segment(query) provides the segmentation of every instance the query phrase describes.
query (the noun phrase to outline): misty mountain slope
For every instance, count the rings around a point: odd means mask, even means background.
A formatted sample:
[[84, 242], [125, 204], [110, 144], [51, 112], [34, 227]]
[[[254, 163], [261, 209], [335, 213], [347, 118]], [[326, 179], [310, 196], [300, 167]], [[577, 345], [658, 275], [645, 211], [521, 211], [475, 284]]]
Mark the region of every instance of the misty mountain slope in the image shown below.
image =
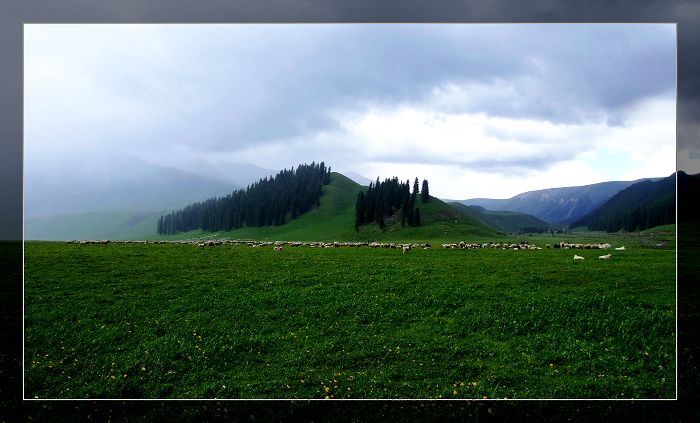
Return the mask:
[[487, 210], [479, 206], [467, 206], [458, 202], [448, 203], [453, 206], [462, 213], [498, 231], [507, 233], [534, 232], [546, 231], [550, 228], [550, 224], [533, 216], [524, 213], [505, 211], [497, 211]]
[[29, 218], [25, 223], [25, 240], [67, 241], [77, 239], [106, 239], [115, 240], [138, 239], [151, 239], [156, 236], [155, 226], [158, 218], [162, 213], [156, 212], [93, 212], [77, 214]]
[[589, 230], [604, 230], [612, 232], [622, 229], [629, 231], [642, 230], [656, 226], [675, 223], [676, 175], [674, 174], [666, 178], [657, 181], [645, 180], [634, 184], [620, 191], [598, 208], [585, 216], [571, 223], [571, 227], [587, 226]]
[[369, 184], [373, 182], [373, 181], [366, 177], [358, 173], [354, 172], [344, 172], [343, 174], [350, 179], [362, 186], [369, 186]]
[[199, 158], [193, 158], [174, 164], [172, 167], [204, 177], [212, 179], [229, 184], [236, 187], [244, 188], [253, 183], [265, 177], [269, 177], [277, 172], [273, 170], [264, 168], [250, 163], [235, 163], [223, 161], [218, 161], [212, 162]]
[[458, 201], [463, 204], [481, 206], [488, 210], [521, 212], [534, 216], [547, 222], [560, 223], [566, 223], [576, 220], [590, 212], [606, 201], [621, 190], [639, 181], [610, 181], [582, 186], [554, 188], [525, 192], [508, 199], [492, 199], [476, 198]]
[[60, 166], [27, 169], [24, 187], [24, 202], [25, 218], [29, 218], [95, 212], [132, 211], [147, 212], [176, 208], [207, 196], [217, 196], [229, 193], [238, 187], [220, 181], [180, 170], [156, 165], [142, 160], [122, 157], [123, 158], [105, 159], [100, 162], [64, 164]]

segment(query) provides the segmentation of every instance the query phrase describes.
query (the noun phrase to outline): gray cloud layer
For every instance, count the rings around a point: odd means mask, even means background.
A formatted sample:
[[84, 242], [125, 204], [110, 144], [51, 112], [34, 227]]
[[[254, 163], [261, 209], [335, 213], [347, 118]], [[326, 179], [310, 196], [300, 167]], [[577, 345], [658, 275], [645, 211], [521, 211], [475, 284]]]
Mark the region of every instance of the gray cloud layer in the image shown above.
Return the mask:
[[4, 60], [0, 61], [0, 88], [4, 95], [0, 97], [0, 125], [3, 141], [0, 145], [0, 175], [3, 183], [0, 195], [0, 208], [3, 212], [2, 234], [16, 234], [19, 227], [16, 223], [21, 217], [21, 191], [17, 183], [21, 178], [21, 116], [17, 113], [21, 108], [22, 61], [21, 22], [92, 22], [97, 21], [116, 22], [252, 22], [308, 21], [345, 22], [437, 21], [442, 22], [468, 21], [485, 22], [678, 22], [679, 50], [678, 149], [690, 149], [692, 157], [698, 157], [699, 137], [697, 114], [700, 91], [700, 62], [696, 53], [700, 48], [700, 15], [697, 2], [687, 0], [657, 0], [640, 2], [631, 0], [564, 2], [556, 0], [537, 0], [529, 2], [516, 2], [503, 0], [426, 2], [410, 1], [391, 1], [379, 3], [367, 0], [348, 2], [307, 1], [291, 2], [272, 0], [252, 2], [236, 2], [228, 0], [198, 1], [149, 1], [96, 2], [87, 0], [66, 0], [59, 3], [41, 0], [27, 1], [11, 0], [0, 5], [0, 39]]
[[[97, 63], [81, 56], [72, 70], [93, 81], [94, 87], [76, 108], [64, 108], [64, 100], [82, 95], [63, 90], [83, 76], [78, 75], [65, 84], [58, 83], [45, 89], [27, 92], [27, 119], [30, 124], [47, 120], [56, 123], [47, 133], [39, 133], [37, 138], [61, 137], [77, 141], [80, 137], [99, 138], [119, 146], [131, 139], [135, 144], [180, 142], [213, 151], [230, 150], [254, 143], [276, 141], [339, 129], [332, 113], [360, 111], [369, 107], [427, 103], [442, 88], [466, 89], [463, 99], [447, 104], [434, 102], [433, 106], [446, 113], [464, 112], [572, 123], [619, 120], [618, 111], [641, 99], [673, 91], [675, 80], [674, 28], [643, 25], [466, 25], [350, 24], [346, 25], [283, 25], [195, 26], [184, 28], [161, 26], [144, 33], [145, 39], [122, 37], [121, 29], [78, 28], [69, 40], [105, 40], [105, 51]], [[105, 120], [91, 120], [86, 111], [119, 119], [119, 106], [128, 118], [120, 125], [104, 133]], [[28, 28], [28, 42], [43, 42], [63, 33], [63, 28], [40, 28], [46, 38], [34, 37], [34, 28]], [[50, 61], [34, 62], [39, 53], [29, 55], [28, 72], [57, 65]], [[69, 44], [50, 47], [65, 50], [65, 54], [95, 54], [88, 41], [88, 48], [75, 50]], [[475, 87], [483, 92], [476, 98], [469, 87]], [[144, 120], [128, 113], [145, 114]], [[123, 28], [123, 34], [129, 34], [134, 28]]]

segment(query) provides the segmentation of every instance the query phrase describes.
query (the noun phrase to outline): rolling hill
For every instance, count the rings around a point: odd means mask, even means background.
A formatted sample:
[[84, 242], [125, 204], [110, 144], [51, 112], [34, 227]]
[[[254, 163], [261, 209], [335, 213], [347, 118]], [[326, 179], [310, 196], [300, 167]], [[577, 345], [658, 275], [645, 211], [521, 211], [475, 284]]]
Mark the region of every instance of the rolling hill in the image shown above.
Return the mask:
[[458, 201], [462, 204], [480, 206], [488, 210], [499, 211], [511, 211], [529, 214], [547, 222], [564, 223], [575, 221], [595, 209], [621, 190], [639, 181], [613, 181], [581, 186], [554, 188], [525, 192], [508, 199], [496, 199], [476, 198]]
[[422, 217], [422, 225], [417, 227], [408, 227], [402, 228], [398, 214], [387, 219], [387, 226], [383, 231], [375, 223], [362, 226], [359, 231], [354, 230], [355, 210], [355, 203], [358, 193], [365, 188], [340, 173], [332, 172], [330, 184], [324, 186], [319, 206], [281, 226], [245, 227], [227, 232], [215, 232], [193, 231], [167, 236], [158, 237], [157, 239], [183, 239], [199, 237], [225, 237], [234, 239], [324, 241], [410, 240], [415, 241], [441, 239], [453, 239], [458, 236], [481, 237], [492, 237], [496, 235], [495, 230], [465, 215], [452, 206], [432, 196], [429, 203], [419, 205]]
[[487, 210], [479, 206], [468, 206], [458, 202], [448, 203], [457, 208], [461, 213], [498, 231], [508, 233], [535, 232], [543, 232], [550, 229], [552, 225], [542, 220], [528, 214], [517, 212]]
[[675, 209], [676, 173], [658, 181], [644, 180], [636, 183], [620, 191], [595, 210], [570, 224], [571, 228], [585, 226], [590, 230], [603, 230], [614, 232], [623, 229], [629, 231], [643, 230], [651, 227], [675, 223]]
[[[46, 216], [25, 215], [25, 239], [56, 240], [89, 239], [181, 239], [200, 237], [226, 237], [236, 239], [321, 241], [360, 241], [405, 240], [409, 241], [471, 239], [490, 239], [504, 233], [536, 232], [550, 230], [553, 226], [538, 215], [501, 208], [529, 209], [554, 221], [561, 221], [565, 215], [569, 219], [584, 210], [626, 191], [623, 201], [613, 201], [615, 212], [601, 212], [599, 219], [616, 219], [621, 210], [634, 203], [629, 196], [640, 188], [635, 188], [628, 191], [619, 187], [629, 184], [628, 189], [638, 185], [645, 194], [638, 194], [644, 198], [654, 197], [666, 201], [662, 194], [649, 194], [649, 187], [664, 186], [646, 179], [636, 184], [630, 182], [611, 182], [578, 187], [559, 188], [523, 193], [508, 200], [472, 199], [484, 205], [468, 206], [462, 202], [448, 203], [431, 196], [430, 202], [417, 204], [421, 213], [421, 226], [402, 228], [399, 211], [386, 219], [386, 228], [380, 229], [376, 223], [361, 226], [358, 231], [354, 229], [356, 199], [359, 192], [368, 189], [336, 171], [330, 174], [330, 183], [322, 187], [323, 193], [318, 206], [281, 226], [245, 227], [229, 232], [205, 232], [200, 230], [164, 236], [156, 235], [158, 218], [169, 210], [185, 206], [189, 200], [180, 195], [186, 192], [186, 197], [198, 201], [205, 199], [212, 190], [219, 191], [226, 188], [202, 176], [176, 170], [172, 172], [159, 169], [144, 170], [142, 164], [136, 164], [137, 175], [145, 176], [161, 175], [162, 180], [154, 183], [151, 189], [168, 190], [163, 184], [186, 179], [182, 184], [186, 189], [164, 194], [171, 195], [169, 201], [176, 204], [166, 207], [155, 206], [121, 212], [113, 202], [99, 205], [112, 210], [100, 208], [79, 213], [65, 213]], [[132, 203], [119, 195], [117, 188], [114, 200], [121, 206]], [[129, 185], [122, 183], [123, 192]]]

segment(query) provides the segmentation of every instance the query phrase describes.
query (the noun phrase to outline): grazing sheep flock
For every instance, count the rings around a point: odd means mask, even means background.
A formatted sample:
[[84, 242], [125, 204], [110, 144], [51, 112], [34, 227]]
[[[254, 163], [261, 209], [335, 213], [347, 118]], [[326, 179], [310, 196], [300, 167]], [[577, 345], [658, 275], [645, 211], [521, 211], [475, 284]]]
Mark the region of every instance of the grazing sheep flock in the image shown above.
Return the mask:
[[[425, 250], [432, 248], [430, 243], [408, 243], [352, 242], [311, 242], [289, 241], [263, 241], [241, 240], [194, 240], [150, 241], [146, 240], [126, 241], [102, 240], [73, 240], [68, 243], [81, 244], [108, 244], [112, 243], [135, 244], [188, 244], [200, 247], [210, 247], [222, 245], [247, 245], [251, 247], [267, 247], [272, 246], [275, 252], [282, 252], [283, 246], [296, 247], [325, 248], [369, 247], [374, 248], [400, 249], [404, 255], [414, 249], [421, 248]], [[446, 243], [442, 244], [443, 249], [483, 249], [524, 250], [543, 250], [538, 246], [524, 242], [516, 243], [501, 242], [469, 243], [462, 241], [456, 243]], [[586, 244], [561, 242], [553, 244], [546, 244], [546, 249], [589, 249], [606, 250], [612, 248], [610, 243], [598, 243]], [[598, 259], [610, 259], [612, 254], [600, 255]], [[582, 256], [574, 255], [574, 260], [585, 260]], [[618, 251], [625, 251], [625, 246], [614, 248]]]

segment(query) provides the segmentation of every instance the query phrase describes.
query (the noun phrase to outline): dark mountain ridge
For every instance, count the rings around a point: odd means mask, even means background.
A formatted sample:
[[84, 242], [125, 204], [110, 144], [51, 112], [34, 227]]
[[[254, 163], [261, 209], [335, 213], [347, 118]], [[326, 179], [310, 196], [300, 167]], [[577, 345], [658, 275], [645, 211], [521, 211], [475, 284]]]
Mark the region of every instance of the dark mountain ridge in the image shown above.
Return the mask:
[[[615, 232], [621, 230], [631, 231], [644, 230], [652, 227], [666, 224], [675, 223], [676, 195], [676, 173], [660, 180], [644, 180], [636, 183], [620, 191], [599, 207], [590, 213], [571, 223], [570, 227], [581, 227], [585, 226], [590, 230], [604, 230], [610, 232]], [[682, 178], [688, 176], [683, 172], [679, 172]]]
[[547, 222], [556, 223], [568, 223], [579, 219], [595, 209], [621, 190], [641, 180], [632, 181], [612, 181], [580, 186], [553, 188], [531, 191], [519, 194], [509, 199], [494, 199], [476, 198], [458, 201], [463, 204], [481, 206], [488, 210], [501, 211], [511, 211], [529, 214]]

